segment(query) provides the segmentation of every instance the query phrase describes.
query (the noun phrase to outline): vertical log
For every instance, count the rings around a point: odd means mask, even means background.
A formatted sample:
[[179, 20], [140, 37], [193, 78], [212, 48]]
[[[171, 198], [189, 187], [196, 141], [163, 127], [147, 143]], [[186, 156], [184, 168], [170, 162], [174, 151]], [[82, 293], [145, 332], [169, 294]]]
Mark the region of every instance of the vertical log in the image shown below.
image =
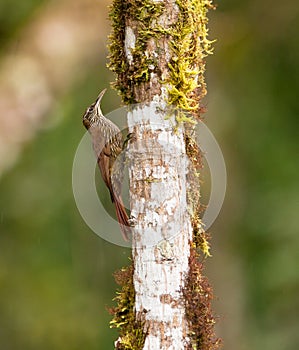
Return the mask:
[[[211, 326], [215, 325], [210, 310], [211, 292], [207, 283], [201, 288], [202, 277], [200, 265], [195, 262], [197, 257], [196, 248], [201, 248], [205, 254], [209, 254], [206, 237], [198, 216], [199, 192], [197, 177], [200, 166], [200, 154], [192, 136], [194, 125], [202, 113], [201, 101], [206, 92], [204, 79], [205, 57], [210, 51], [211, 42], [207, 40], [206, 14], [211, 5], [210, 0], [114, 0], [111, 12], [113, 30], [110, 48], [110, 68], [118, 75], [114, 85], [122, 97], [124, 103], [130, 105], [128, 115], [128, 125], [133, 137], [130, 143], [129, 156], [130, 160], [129, 173], [130, 182], [131, 214], [133, 229], [132, 253], [133, 265], [128, 283], [132, 283], [130, 288], [123, 282], [122, 293], [118, 296], [119, 306], [115, 310], [113, 325], [120, 328], [120, 336], [115, 345], [116, 349], [142, 349], [146, 350], [171, 349], [214, 349], [217, 342], [213, 340]], [[200, 297], [194, 301], [188, 300], [189, 295]], [[202, 301], [201, 305], [195, 305], [198, 300]], [[207, 324], [196, 325], [199, 321]]]

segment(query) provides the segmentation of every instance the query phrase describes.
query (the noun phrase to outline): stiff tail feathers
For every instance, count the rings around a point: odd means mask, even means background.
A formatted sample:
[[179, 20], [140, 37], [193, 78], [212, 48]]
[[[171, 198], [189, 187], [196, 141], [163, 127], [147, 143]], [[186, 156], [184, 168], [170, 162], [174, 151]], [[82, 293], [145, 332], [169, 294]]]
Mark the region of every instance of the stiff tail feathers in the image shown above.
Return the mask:
[[115, 205], [116, 210], [116, 214], [118, 221], [119, 222], [122, 235], [125, 241], [129, 241], [130, 226], [128, 214], [127, 213], [124, 205], [121, 198], [117, 196], [114, 195], [113, 197], [113, 201]]

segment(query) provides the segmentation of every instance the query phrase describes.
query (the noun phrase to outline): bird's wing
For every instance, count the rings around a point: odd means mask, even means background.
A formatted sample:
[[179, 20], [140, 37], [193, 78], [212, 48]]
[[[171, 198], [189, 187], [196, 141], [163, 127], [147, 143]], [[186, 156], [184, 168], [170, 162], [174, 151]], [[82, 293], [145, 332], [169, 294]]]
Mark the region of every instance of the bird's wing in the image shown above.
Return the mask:
[[110, 173], [110, 160], [108, 156], [107, 156], [102, 152], [98, 158], [97, 161], [101, 174], [102, 177], [111, 194], [113, 189], [112, 189]]

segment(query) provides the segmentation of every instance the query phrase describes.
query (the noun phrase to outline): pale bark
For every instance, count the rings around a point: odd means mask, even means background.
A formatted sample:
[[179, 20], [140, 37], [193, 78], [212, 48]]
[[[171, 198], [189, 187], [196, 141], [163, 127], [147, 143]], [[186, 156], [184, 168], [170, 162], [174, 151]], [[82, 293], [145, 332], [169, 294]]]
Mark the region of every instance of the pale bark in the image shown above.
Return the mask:
[[163, 349], [184, 349], [188, 342], [188, 328], [182, 295], [185, 277], [188, 271], [189, 243], [192, 238], [192, 229], [187, 209], [186, 196], [186, 178], [187, 160], [182, 128], [175, 134], [173, 128], [173, 120], [165, 120], [165, 115], [161, 110], [161, 103], [153, 103], [136, 107], [128, 115], [129, 130], [136, 136], [130, 147], [130, 175], [131, 215], [136, 224], [134, 228], [133, 243], [134, 280], [135, 296], [135, 310], [137, 319], [145, 321], [144, 329], [147, 333], [144, 349], [148, 350]]
[[[128, 113], [128, 122], [129, 130], [133, 135], [133, 141], [130, 145], [130, 183], [131, 215], [135, 225], [133, 232], [133, 253], [135, 304], [136, 319], [144, 324], [144, 331], [146, 335], [143, 350], [174, 349], [185, 349], [190, 341], [182, 292], [185, 278], [188, 272], [188, 261], [192, 236], [191, 222], [188, 214], [186, 197], [186, 178], [187, 160], [183, 132], [181, 127], [174, 133], [174, 127], [176, 123], [174, 116], [169, 118], [167, 108], [167, 91], [159, 81], [168, 75], [168, 62], [171, 56], [168, 42], [165, 38], [159, 42], [152, 41], [144, 54], [148, 57], [159, 57], [160, 76], [152, 72], [148, 87], [133, 88], [138, 101], [148, 101], [133, 107], [132, 111]], [[127, 26], [125, 32], [125, 52], [128, 64], [134, 65], [132, 53], [135, 47], [136, 37], [131, 27]], [[177, 8], [174, 1], [168, 3], [168, 8], [160, 18], [160, 22], [167, 27], [176, 19]]]

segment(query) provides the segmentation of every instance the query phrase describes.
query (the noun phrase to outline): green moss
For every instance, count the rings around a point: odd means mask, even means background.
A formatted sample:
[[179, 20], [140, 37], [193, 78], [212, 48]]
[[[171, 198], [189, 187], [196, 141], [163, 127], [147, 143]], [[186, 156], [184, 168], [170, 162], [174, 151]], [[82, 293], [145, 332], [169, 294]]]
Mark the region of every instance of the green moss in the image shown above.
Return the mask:
[[[163, 4], [154, 2], [150, 0], [131, 0], [127, 1], [119, 0], [114, 0], [111, 8], [110, 15], [112, 23], [113, 31], [110, 37], [110, 46], [109, 44], [110, 53], [109, 60], [110, 58], [109, 68], [116, 73], [116, 80], [113, 84], [114, 88], [119, 92], [125, 104], [130, 104], [138, 102], [134, 97], [134, 89], [144, 83], [148, 82], [150, 77], [150, 67], [156, 67], [157, 65], [154, 58], [145, 55], [149, 39], [159, 37], [159, 27], [156, 26], [156, 21], [163, 12]], [[132, 65], [129, 65], [126, 58], [124, 45], [125, 39], [125, 28], [129, 22], [136, 35], [135, 49], [132, 51], [133, 61]]]
[[208, 22], [207, 15], [208, 10], [213, 7], [211, 0], [176, 0], [179, 10], [178, 19], [169, 32], [170, 38], [170, 45], [172, 53], [172, 57], [168, 65], [170, 74], [168, 79], [166, 79], [167, 88], [169, 96], [169, 104], [175, 106], [179, 111], [177, 118], [178, 123], [195, 123], [203, 111], [201, 106], [201, 102], [206, 93], [206, 86], [204, 77], [205, 69], [205, 57], [212, 52], [211, 46], [213, 41], [208, 40], [208, 31], [206, 26]]
[[139, 350], [143, 348], [146, 334], [143, 330], [144, 326], [141, 321], [136, 320], [134, 309], [135, 297], [135, 292], [133, 284], [133, 266], [131, 265], [126, 268], [121, 269], [115, 273], [115, 281], [121, 286], [121, 290], [117, 294], [114, 300], [117, 302], [117, 306], [108, 310], [114, 316], [110, 323], [110, 328], [116, 328], [120, 330], [119, 339], [117, 342], [116, 349], [121, 350]]
[[185, 137], [186, 153], [190, 161], [189, 171], [187, 175], [188, 186], [187, 195], [187, 200], [189, 209], [189, 213], [191, 217], [191, 221], [193, 229], [193, 243], [196, 249], [200, 249], [205, 257], [211, 257], [210, 250], [209, 237], [205, 231], [202, 223], [200, 217], [200, 213], [205, 209], [201, 202], [200, 191], [199, 191], [201, 182], [200, 179], [200, 175], [202, 168], [202, 155], [194, 136], [194, 132], [193, 125], [188, 124], [190, 126], [185, 128]]
[[124, 79], [125, 75], [124, 75], [127, 69], [127, 65], [124, 48], [125, 32], [126, 5], [126, 2], [122, 0], [114, 0], [110, 10], [110, 17], [113, 29], [112, 33], [109, 38], [110, 40], [110, 46], [109, 44], [110, 54], [109, 58], [110, 62], [108, 66], [109, 66], [112, 71], [116, 73], [117, 79], [113, 86], [121, 93], [125, 89], [121, 86], [120, 81]]
[[[167, 28], [157, 22], [165, 10], [164, 3], [150, 0], [114, 0], [110, 13], [113, 30], [110, 39], [110, 61], [109, 66], [112, 71], [116, 73], [116, 80], [113, 85], [120, 94], [125, 104], [129, 104], [144, 101], [136, 101], [133, 89], [149, 81], [151, 71], [159, 76], [161, 72], [157, 71], [159, 57], [147, 57], [145, 53], [150, 39], [155, 41], [158, 50], [164, 50], [159, 47], [159, 43], [164, 37], [168, 41], [172, 57], [168, 64], [169, 74], [161, 83], [166, 85], [168, 92], [168, 103], [179, 110], [177, 117], [178, 123], [193, 122], [197, 119], [201, 111], [200, 103], [206, 92], [206, 87], [204, 79], [205, 65], [205, 57], [212, 52], [211, 47], [212, 42], [207, 39], [208, 33], [207, 26], [207, 12], [212, 6], [211, 0], [176, 0], [179, 11], [177, 20]], [[124, 46], [126, 25], [130, 25], [136, 36], [135, 48], [132, 52], [133, 58], [133, 64], [129, 65], [126, 58]]]

